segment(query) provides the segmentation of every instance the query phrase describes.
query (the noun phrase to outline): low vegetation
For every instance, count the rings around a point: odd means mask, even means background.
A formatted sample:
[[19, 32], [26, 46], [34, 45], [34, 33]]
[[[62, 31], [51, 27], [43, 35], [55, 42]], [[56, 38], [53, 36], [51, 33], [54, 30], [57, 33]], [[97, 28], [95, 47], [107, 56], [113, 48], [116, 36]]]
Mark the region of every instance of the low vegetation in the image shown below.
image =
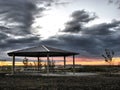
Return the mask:
[[73, 77], [74, 76], [66, 77], [55, 77], [47, 76], [49, 77], [37, 76], [9, 76], [10, 77], [6, 76], [8, 77], [0, 77], [0, 90], [120, 90], [120, 78], [118, 77], [112, 77], [96, 76], [89, 76]]
[[[100, 73], [100, 75], [92, 76], [41, 76], [23, 75], [10, 76], [4, 74], [9, 73], [10, 73], [11, 67], [3, 67], [1, 68], [0, 79], [0, 90], [120, 90], [120, 76], [119, 74], [115, 74], [110, 76], [106, 75], [107, 70], [110, 69], [109, 66], [83, 66], [82, 68], [76, 69], [76, 72], [93, 72]], [[120, 71], [120, 66], [112, 66], [112, 72], [115, 73]], [[71, 70], [72, 72], [72, 69], [69, 69], [69, 71]]]

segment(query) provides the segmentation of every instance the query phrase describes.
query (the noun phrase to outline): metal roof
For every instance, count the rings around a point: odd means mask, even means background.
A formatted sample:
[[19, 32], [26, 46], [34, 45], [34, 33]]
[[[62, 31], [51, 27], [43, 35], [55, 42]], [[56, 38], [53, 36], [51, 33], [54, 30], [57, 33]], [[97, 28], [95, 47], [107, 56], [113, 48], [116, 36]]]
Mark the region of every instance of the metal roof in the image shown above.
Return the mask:
[[22, 56], [35, 57], [47, 57], [47, 55], [52, 56], [67, 56], [76, 55], [79, 53], [73, 52], [68, 51], [55, 48], [49, 47], [50, 46], [41, 45], [41, 46], [29, 48], [16, 51], [10, 52], [7, 54], [10, 56], [14, 56], [12, 55], [18, 56]]

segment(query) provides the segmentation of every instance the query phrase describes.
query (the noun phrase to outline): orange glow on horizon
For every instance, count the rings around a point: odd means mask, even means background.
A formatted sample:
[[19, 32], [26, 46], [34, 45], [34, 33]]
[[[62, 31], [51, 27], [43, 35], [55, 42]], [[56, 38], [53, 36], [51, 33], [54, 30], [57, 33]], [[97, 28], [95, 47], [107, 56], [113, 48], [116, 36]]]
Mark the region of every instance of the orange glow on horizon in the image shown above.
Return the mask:
[[[75, 58], [75, 64], [86, 65], [108, 65], [110, 64], [104, 61], [106, 60], [102, 59], [88, 58], [87, 58]], [[63, 60], [65, 59], [56, 57], [52, 59], [54, 60], [52, 61], [55, 61], [55, 64], [58, 65], [63, 65], [64, 64]], [[117, 58], [113, 58], [112, 65], [120, 65], [120, 57], [115, 57]], [[8, 66], [12, 65], [12, 61], [0, 61], [0, 66], [5, 66], [10, 65]], [[66, 57], [66, 64], [72, 64], [73, 63], [72, 60], [73, 60], [72, 57]], [[15, 65], [18, 65], [23, 66], [23, 62], [15, 62]], [[30, 65], [34, 66], [35, 65], [33, 60], [33, 62], [30, 61], [29, 64]], [[47, 62], [45, 61], [41, 63], [43, 64], [43, 65]], [[36, 64], [37, 66], [37, 60], [35, 60]], [[50, 60], [52, 60], [51, 57]]]

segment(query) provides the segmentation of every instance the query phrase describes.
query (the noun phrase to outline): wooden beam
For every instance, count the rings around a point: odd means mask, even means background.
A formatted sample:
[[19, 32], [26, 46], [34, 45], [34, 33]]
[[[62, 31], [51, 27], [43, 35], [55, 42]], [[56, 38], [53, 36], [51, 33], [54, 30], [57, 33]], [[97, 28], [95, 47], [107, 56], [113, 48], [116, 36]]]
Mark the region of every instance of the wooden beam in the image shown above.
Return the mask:
[[13, 54], [12, 66], [12, 74], [15, 74], [15, 55]]
[[39, 67], [40, 65], [39, 64], [40, 60], [38, 56], [38, 70], [39, 72]]
[[65, 74], [66, 62], [66, 56], [64, 56], [64, 72]]
[[75, 74], [75, 55], [73, 55], [73, 74]]
[[49, 54], [47, 52], [47, 75], [49, 75]]

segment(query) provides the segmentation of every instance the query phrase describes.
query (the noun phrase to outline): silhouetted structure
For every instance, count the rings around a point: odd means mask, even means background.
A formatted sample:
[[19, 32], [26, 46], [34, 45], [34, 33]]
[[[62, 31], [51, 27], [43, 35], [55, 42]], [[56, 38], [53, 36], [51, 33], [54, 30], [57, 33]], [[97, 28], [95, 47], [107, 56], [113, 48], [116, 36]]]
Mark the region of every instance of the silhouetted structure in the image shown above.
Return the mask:
[[13, 57], [13, 61], [11, 62], [13, 62], [12, 67], [13, 65], [12, 72], [14, 75], [15, 71], [15, 57], [18, 56], [34, 57], [36, 57], [38, 58], [38, 70], [39, 68], [39, 61], [40, 61], [39, 57], [47, 57], [47, 74], [49, 74], [49, 57], [64, 57], [64, 69], [66, 65], [66, 57], [69, 56], [73, 56], [73, 73], [75, 73], [75, 55], [79, 54], [75, 52], [72, 52], [64, 50], [54, 48], [43, 45], [41, 45], [41, 46], [29, 48], [16, 51], [15, 51], [8, 53], [8, 55]]

